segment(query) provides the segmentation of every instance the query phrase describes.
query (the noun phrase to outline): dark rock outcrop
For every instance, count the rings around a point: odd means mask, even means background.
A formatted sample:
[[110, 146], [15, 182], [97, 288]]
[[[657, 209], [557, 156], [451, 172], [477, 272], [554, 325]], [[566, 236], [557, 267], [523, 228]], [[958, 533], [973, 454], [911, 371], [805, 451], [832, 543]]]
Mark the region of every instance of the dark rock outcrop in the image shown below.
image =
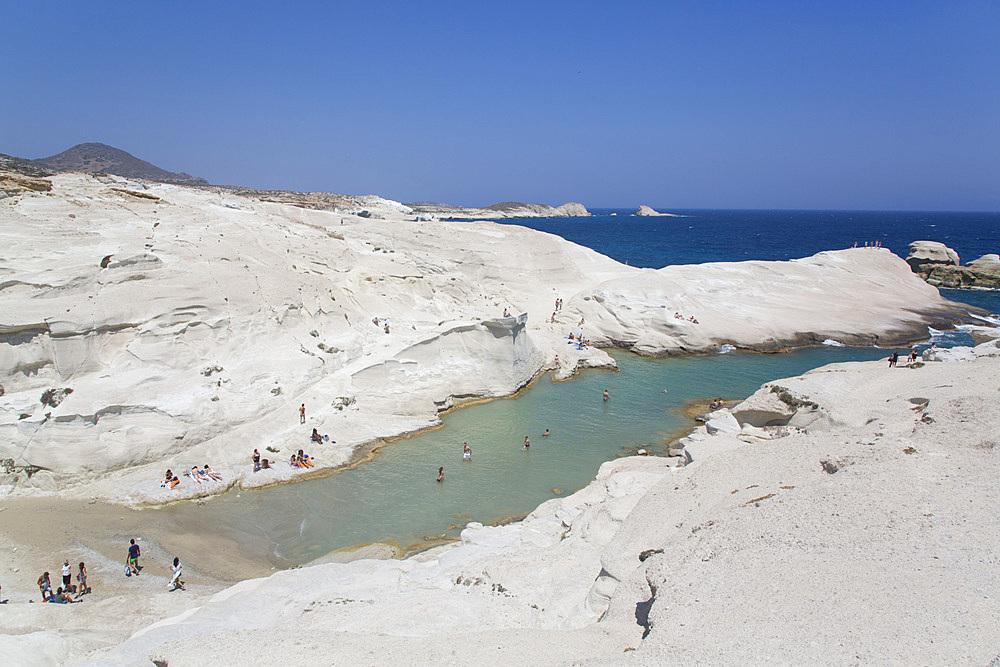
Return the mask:
[[908, 246], [910, 250], [907, 260], [912, 270], [926, 280], [929, 284], [940, 287], [957, 288], [1000, 288], [1000, 257], [994, 254], [988, 254], [970, 262], [965, 266], [960, 266], [959, 257], [955, 251], [940, 243], [929, 241], [915, 241]]

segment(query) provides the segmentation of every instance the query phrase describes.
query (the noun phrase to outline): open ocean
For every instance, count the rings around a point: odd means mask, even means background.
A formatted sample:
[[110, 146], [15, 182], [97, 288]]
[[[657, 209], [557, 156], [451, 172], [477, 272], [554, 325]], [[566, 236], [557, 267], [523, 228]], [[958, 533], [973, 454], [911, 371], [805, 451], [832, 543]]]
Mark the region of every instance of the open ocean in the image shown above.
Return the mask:
[[[634, 209], [591, 209], [592, 216], [579, 218], [531, 218], [499, 220], [505, 224], [515, 224], [558, 235], [629, 265], [646, 268], [661, 268], [667, 265], [754, 260], [786, 260], [809, 256], [821, 251], [840, 249], [877, 242], [905, 259], [909, 243], [916, 240], [938, 241], [957, 251], [963, 264], [988, 253], [1000, 253], [1000, 212], [914, 212], [671, 209], [658, 209], [684, 217], [636, 217]], [[964, 290], [942, 290], [948, 298], [985, 308], [994, 313], [1000, 312], [1000, 292]]]

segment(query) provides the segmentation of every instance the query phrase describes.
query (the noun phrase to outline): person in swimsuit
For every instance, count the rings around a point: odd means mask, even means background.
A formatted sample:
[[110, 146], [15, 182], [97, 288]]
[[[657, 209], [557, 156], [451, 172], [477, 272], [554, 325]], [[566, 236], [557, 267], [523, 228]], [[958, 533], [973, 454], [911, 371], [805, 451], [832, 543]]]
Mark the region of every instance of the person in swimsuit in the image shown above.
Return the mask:
[[544, 436], [542, 437], [546, 437], [550, 435], [550, 432], [548, 428], [546, 428], [542, 435]]
[[320, 444], [323, 442], [322, 435], [318, 433], [318, 429], [314, 428], [310, 437], [310, 440], [315, 443]]
[[84, 594], [90, 592], [87, 583], [87, 574], [84, 562], [79, 562], [79, 571], [77, 575], [78, 589], [78, 598]]
[[263, 459], [261, 463], [261, 469], [270, 469], [270, 463], [268, 459]]
[[466, 441], [463, 448], [463, 459], [466, 463], [471, 461], [471, 453], [472, 451]]
[[302, 424], [306, 423], [306, 419], [305, 414], [306, 412], [304, 402], [300, 407], [299, 412], [300, 420], [300, 424]]
[[604, 402], [608, 402], [610, 400], [610, 396], [608, 391], [606, 388], [603, 393], [603, 400]]
[[202, 473], [211, 479], [217, 481], [221, 481], [222, 477], [218, 474], [213, 471], [208, 464], [205, 464]]
[[39, 578], [37, 582], [41, 593], [43, 602], [47, 601], [52, 596], [51, 582], [50, 584], [49, 572], [44, 572]]
[[259, 450], [255, 449], [252, 456], [253, 466], [253, 471], [256, 473], [261, 469], [260, 456]]
[[439, 467], [439, 472], [437, 478], [437, 482], [442, 483], [444, 478], [443, 467]]
[[531, 445], [530, 441], [528, 436], [527, 435], [524, 437], [523, 448], [525, 450], [529, 450]]

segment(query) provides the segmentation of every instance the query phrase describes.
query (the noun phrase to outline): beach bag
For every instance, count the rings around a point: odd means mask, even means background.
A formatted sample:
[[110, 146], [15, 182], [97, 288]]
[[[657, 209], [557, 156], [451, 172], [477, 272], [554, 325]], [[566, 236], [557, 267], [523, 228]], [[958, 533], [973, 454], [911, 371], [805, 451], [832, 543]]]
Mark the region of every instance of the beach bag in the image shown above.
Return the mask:
[[124, 573], [126, 577], [131, 577], [132, 573], [131, 567], [127, 564], [126, 564]]

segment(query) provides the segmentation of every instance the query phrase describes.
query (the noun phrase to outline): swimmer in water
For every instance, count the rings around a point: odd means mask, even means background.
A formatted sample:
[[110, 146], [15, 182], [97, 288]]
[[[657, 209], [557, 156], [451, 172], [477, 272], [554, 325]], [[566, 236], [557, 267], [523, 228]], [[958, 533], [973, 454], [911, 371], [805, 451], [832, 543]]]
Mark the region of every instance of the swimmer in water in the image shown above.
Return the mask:
[[444, 478], [443, 467], [439, 467], [439, 473], [437, 477], [437, 482], [442, 483]]
[[603, 400], [604, 402], [608, 402], [610, 400], [610, 396], [608, 390], [605, 389], [603, 393]]
[[525, 450], [529, 450], [531, 445], [530, 441], [527, 435], [524, 438], [523, 449]]
[[546, 428], [543, 434], [543, 437], [549, 436], [550, 434], [550, 432], [548, 428]]
[[471, 461], [471, 449], [466, 442], [463, 449], [463, 459], [466, 463]]

